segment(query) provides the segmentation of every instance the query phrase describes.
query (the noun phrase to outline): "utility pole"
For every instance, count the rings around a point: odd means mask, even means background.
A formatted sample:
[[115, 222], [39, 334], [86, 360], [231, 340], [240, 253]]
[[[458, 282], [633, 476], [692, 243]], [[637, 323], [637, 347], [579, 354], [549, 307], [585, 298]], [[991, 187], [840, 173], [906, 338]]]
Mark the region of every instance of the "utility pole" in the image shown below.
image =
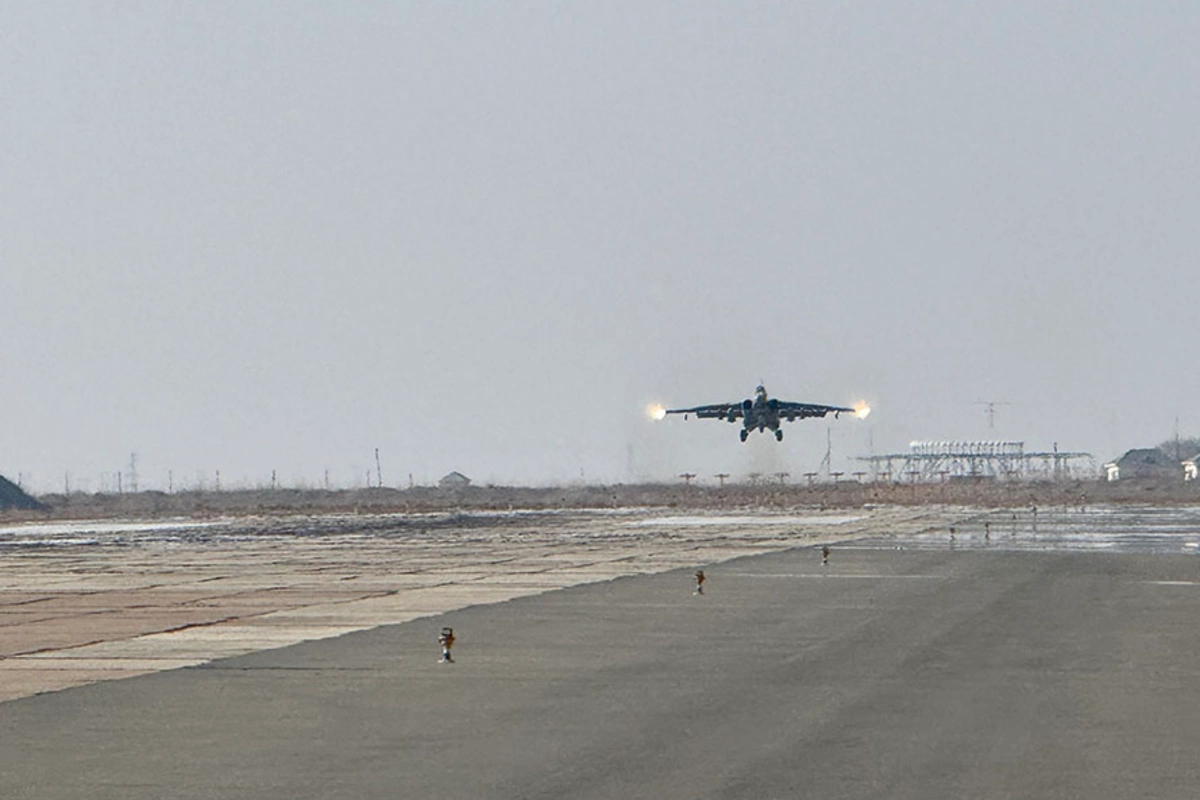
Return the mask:
[[677, 476], [684, 480], [686, 485], [690, 485], [691, 480], [696, 477], [696, 473], [683, 473]]
[[827, 427], [827, 449], [823, 459], [820, 465], [819, 470], [824, 472], [828, 477], [831, 471], [831, 430]]
[[137, 456], [136, 452], [132, 452], [130, 455], [130, 472], [129, 481], [131, 493], [137, 493], [138, 489]]
[[995, 407], [998, 405], [1012, 405], [1012, 402], [1002, 401], [975, 401], [971, 404], [985, 406], [985, 410], [988, 420], [989, 429], [994, 429]]
[[377, 446], [374, 451], [377, 470], [377, 485], [380, 489], [383, 486], [381, 468], [379, 450]]
[[723, 488], [725, 480], [731, 476], [727, 473], [718, 473], [713, 476], [719, 480], [719, 486]]

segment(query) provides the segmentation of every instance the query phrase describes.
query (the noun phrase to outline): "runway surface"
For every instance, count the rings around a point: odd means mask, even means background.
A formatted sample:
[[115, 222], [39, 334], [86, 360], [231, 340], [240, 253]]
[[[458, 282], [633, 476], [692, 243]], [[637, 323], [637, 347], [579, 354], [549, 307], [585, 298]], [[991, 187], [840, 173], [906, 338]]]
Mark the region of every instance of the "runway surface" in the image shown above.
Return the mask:
[[0, 702], [65, 688], [177, 668], [403, 622], [465, 608], [628, 575], [651, 574], [835, 540], [845, 541], [886, 532], [914, 536], [961, 516], [963, 509], [909, 507], [833, 512], [678, 515], [650, 508], [414, 514], [237, 517], [211, 520], [83, 521], [0, 526]]
[[[690, 569], [622, 578], [126, 680], [105, 682], [0, 704], [0, 796], [7, 798], [837, 798], [1193, 798], [1200, 780], [1194, 745], [1200, 731], [1200, 563], [1194, 553], [935, 546], [927, 537], [922, 546], [899, 549], [894, 541], [835, 548], [826, 568], [813, 548], [742, 558], [709, 567], [705, 596], [693, 595]], [[456, 664], [439, 664], [435, 638], [441, 625], [454, 625]]]

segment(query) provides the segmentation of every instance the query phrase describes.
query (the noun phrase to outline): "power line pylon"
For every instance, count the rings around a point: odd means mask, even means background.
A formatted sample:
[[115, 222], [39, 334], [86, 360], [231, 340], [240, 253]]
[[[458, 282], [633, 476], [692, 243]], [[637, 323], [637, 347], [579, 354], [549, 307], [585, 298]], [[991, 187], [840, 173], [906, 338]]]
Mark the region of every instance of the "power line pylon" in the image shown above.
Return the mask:
[[994, 423], [996, 406], [1001, 405], [1012, 405], [1012, 403], [1007, 401], [974, 401], [972, 405], [981, 405], [985, 406], [985, 412], [988, 418], [989, 429], [994, 429]]

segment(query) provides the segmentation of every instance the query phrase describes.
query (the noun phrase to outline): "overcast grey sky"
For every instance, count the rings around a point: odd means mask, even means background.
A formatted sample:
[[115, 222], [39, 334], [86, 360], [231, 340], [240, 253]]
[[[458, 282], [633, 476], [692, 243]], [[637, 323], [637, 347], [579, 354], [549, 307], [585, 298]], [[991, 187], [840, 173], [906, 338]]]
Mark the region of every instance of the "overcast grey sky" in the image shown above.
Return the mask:
[[[1192, 3], [730, 2], [29, 2], [0, 4], [0, 472], [38, 491], [111, 488], [135, 451], [143, 489], [211, 483], [218, 469], [226, 486], [284, 483], [363, 485], [379, 448], [387, 485], [428, 482], [455, 468], [482, 482], [537, 483], [816, 469], [831, 431], [836, 467], [852, 455], [905, 449], [911, 439], [1006, 439], [1093, 452], [1099, 461], [1180, 433], [1200, 434], [1194, 349], [1200, 200], [1200, 5]], [[870, 419], [793, 423], [781, 445], [763, 435], [742, 446], [732, 425], [644, 417], [647, 402], [683, 405], [740, 400], [761, 380], [782, 399], [875, 406]], [[991, 431], [981, 400], [1001, 401]]]

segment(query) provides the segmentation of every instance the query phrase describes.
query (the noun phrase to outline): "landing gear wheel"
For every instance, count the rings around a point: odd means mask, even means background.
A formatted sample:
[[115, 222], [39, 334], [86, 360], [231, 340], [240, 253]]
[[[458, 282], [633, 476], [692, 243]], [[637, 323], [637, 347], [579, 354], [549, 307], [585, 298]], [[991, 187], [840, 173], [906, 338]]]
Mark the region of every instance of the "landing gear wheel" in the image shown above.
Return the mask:
[[783, 439], [783, 430], [778, 428], [775, 432], [775, 437], [780, 443]]
[[739, 432], [740, 436], [740, 441], [745, 442], [748, 436], [748, 431], [745, 429], [743, 429]]

